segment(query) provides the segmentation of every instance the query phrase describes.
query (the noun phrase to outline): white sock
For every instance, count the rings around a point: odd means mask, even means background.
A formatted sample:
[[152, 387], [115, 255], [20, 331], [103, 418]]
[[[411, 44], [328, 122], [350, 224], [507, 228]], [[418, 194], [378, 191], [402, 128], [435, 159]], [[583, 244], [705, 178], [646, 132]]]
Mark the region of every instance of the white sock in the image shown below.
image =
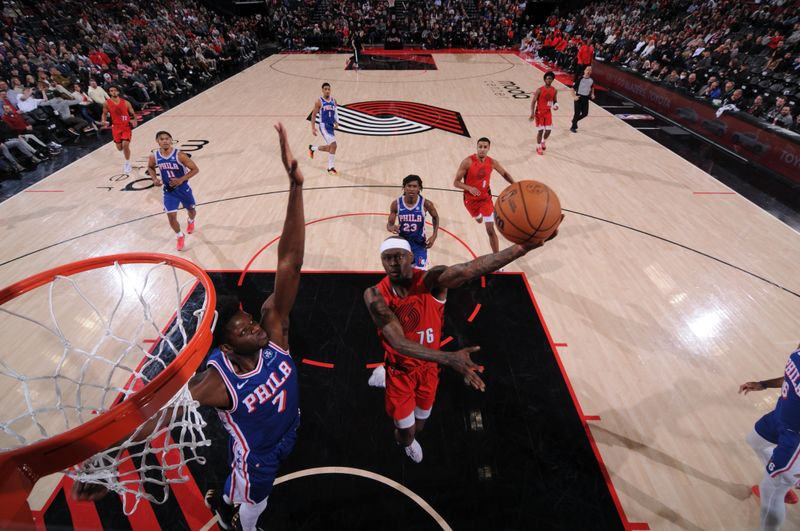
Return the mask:
[[332, 168], [334, 167], [334, 163], [335, 155], [333, 154], [329, 154], [328, 157], [328, 169]]
[[267, 507], [268, 498], [266, 498], [261, 502], [256, 504], [244, 502], [240, 505], [239, 512], [240, 520], [243, 531], [256, 531], [256, 526], [260, 515]]
[[188, 223], [194, 223], [194, 218], [188, 218]]
[[312, 152], [314, 152], [318, 151], [318, 146], [314, 146], [312, 145], [310, 149], [311, 149]]
[[180, 231], [176, 233], [176, 238], [184, 237], [184, 233], [181, 231]]

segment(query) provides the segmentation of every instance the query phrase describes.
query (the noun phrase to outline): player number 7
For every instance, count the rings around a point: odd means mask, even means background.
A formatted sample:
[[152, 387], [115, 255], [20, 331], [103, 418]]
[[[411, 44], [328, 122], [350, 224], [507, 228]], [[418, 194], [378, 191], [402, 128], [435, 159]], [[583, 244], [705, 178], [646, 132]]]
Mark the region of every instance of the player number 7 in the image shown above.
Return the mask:
[[277, 405], [278, 412], [281, 413], [285, 410], [285, 390], [281, 390], [272, 400], [273, 405]]

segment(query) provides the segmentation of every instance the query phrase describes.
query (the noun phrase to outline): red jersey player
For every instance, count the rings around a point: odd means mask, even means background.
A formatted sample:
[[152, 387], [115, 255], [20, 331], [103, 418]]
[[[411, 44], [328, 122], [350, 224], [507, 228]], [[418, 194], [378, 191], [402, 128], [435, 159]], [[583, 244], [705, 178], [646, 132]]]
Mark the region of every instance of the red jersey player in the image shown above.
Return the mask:
[[490, 179], [493, 169], [499, 172], [509, 183], [513, 184], [514, 180], [501, 164], [487, 155], [491, 144], [489, 138], [483, 137], [477, 141], [477, 152], [462, 161], [457, 171], [454, 182], [455, 187], [464, 190], [464, 204], [468, 212], [478, 223], [485, 222], [486, 231], [489, 237], [491, 247], [493, 252], [499, 252], [499, 245], [498, 238], [494, 229], [494, 213], [490, 187]]
[[136, 127], [136, 122], [134, 109], [128, 101], [121, 98], [119, 88], [112, 85], [109, 89], [110, 98], [104, 102], [101, 120], [101, 124], [106, 127], [107, 123], [106, 118], [110, 113], [112, 125], [112, 132], [113, 140], [118, 150], [123, 152], [125, 163], [124, 161], [123, 173], [127, 175], [131, 172], [130, 155], [130, 143], [132, 136], [132, 127]]
[[544, 74], [544, 81], [545, 85], [537, 89], [532, 100], [530, 120], [534, 121], [537, 131], [537, 146], [536, 150], [539, 155], [543, 155], [544, 150], [546, 150], [545, 140], [550, 136], [553, 125], [552, 120], [552, 110], [558, 110], [557, 95], [557, 90], [551, 85], [555, 77], [553, 71], [549, 71]]
[[382, 265], [387, 275], [380, 283], [365, 290], [364, 299], [385, 350], [385, 407], [395, 426], [395, 438], [412, 460], [419, 463], [423, 456], [421, 447], [415, 437], [423, 428], [431, 412], [438, 384], [438, 364], [449, 367], [463, 376], [465, 384], [482, 391], [486, 386], [477, 373], [484, 371], [470, 359], [470, 353], [477, 351], [480, 347], [468, 347], [452, 352], [439, 351], [447, 289], [457, 287], [470, 280], [499, 269], [543, 244], [543, 240], [513, 245], [502, 251], [479, 257], [469, 262], [451, 266], [437, 266], [427, 271], [413, 269], [413, 254], [408, 241], [398, 236], [392, 236], [384, 241], [380, 248]]

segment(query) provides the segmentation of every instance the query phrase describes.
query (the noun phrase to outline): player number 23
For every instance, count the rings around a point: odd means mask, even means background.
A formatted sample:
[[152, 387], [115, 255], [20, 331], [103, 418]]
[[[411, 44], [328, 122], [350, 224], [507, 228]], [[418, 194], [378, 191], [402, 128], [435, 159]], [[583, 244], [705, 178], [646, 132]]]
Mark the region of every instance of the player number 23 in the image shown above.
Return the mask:
[[421, 345], [426, 343], [431, 344], [434, 342], [434, 334], [432, 328], [428, 328], [427, 330], [415, 332], [420, 336], [419, 341]]
[[402, 232], [416, 232], [417, 230], [417, 224], [413, 223], [414, 224], [408, 223], [404, 223], [403, 225]]

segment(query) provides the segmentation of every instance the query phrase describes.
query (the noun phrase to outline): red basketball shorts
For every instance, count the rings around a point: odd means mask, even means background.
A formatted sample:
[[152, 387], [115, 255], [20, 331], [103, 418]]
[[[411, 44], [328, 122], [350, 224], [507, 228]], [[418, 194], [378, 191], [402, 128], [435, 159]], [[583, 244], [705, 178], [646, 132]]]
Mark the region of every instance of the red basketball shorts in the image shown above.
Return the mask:
[[122, 126], [118, 127], [112, 125], [112, 131], [113, 141], [116, 143], [120, 143], [124, 141], [131, 141], [132, 135], [132, 131], [130, 126], [126, 127]]
[[413, 414], [415, 409], [430, 410], [433, 405], [439, 380], [439, 369], [436, 364], [432, 363], [414, 369], [407, 372], [403, 369], [397, 369], [390, 366], [386, 367], [385, 407], [387, 413], [393, 420], [398, 421], [406, 418]]
[[474, 219], [480, 216], [487, 219], [487, 221], [491, 221], [494, 210], [492, 200], [490, 195], [480, 196], [464, 195], [464, 204], [467, 210]]
[[542, 130], [552, 129], [552, 113], [548, 110], [544, 112], [537, 112], [535, 115], [535, 125], [537, 129], [544, 129]]

